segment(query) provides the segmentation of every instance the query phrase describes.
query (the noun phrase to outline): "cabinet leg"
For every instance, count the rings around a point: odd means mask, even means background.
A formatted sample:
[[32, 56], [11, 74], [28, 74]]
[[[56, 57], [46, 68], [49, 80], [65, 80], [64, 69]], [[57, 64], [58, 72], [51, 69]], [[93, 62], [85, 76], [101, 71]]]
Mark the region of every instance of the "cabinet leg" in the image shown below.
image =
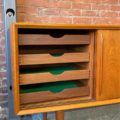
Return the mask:
[[47, 113], [43, 113], [43, 120], [47, 120]]
[[56, 113], [55, 111], [56, 120], [64, 120], [64, 111], [57, 111]]

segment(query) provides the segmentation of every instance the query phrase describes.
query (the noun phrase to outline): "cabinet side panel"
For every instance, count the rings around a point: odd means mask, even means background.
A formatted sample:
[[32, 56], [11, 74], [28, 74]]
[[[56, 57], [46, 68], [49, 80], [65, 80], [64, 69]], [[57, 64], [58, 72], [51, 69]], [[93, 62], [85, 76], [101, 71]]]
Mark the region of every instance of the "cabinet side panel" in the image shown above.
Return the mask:
[[20, 107], [20, 100], [19, 96], [20, 98], [19, 93], [19, 72], [18, 57], [18, 28], [14, 25], [12, 25], [11, 32], [11, 54], [12, 68], [12, 75], [13, 85], [13, 89], [14, 103], [14, 108], [16, 115], [19, 111]]
[[120, 31], [118, 30], [98, 30], [97, 32], [96, 49], [96, 99], [99, 100], [106, 100], [115, 98], [119, 98], [120, 96]]

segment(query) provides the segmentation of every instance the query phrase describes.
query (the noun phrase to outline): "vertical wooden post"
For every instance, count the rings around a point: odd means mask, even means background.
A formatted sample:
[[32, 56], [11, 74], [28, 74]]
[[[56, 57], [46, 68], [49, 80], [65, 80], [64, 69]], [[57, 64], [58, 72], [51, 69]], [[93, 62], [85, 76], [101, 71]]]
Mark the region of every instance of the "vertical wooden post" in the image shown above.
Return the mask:
[[47, 113], [43, 113], [43, 120], [47, 120]]
[[57, 111], [56, 113], [55, 111], [56, 120], [64, 120], [64, 111]]
[[[55, 111], [55, 116], [56, 120], [64, 120], [64, 111], [57, 111], [56, 113]], [[47, 113], [43, 113], [43, 120], [47, 120]]]

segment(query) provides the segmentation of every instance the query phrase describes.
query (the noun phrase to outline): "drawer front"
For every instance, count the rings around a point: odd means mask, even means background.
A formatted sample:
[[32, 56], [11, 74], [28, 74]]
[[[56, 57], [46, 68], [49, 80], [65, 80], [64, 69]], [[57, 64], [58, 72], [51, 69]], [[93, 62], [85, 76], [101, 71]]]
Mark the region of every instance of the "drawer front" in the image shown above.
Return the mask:
[[78, 88], [66, 89], [61, 92], [57, 93], [49, 92], [51, 91], [41, 92], [28, 93], [22, 94], [20, 95], [21, 99], [20, 98], [21, 104], [37, 103], [40, 102], [44, 102], [58, 100], [67, 99], [77, 97], [84, 97], [89, 95], [89, 87], [82, 87]]
[[32, 84], [40, 83], [53, 82], [62, 81], [67, 80], [65, 81], [69, 80], [67, 81], [72, 80], [78, 80], [89, 79], [90, 75], [89, 70], [72, 70], [68, 71], [63, 71], [63, 73], [55, 75], [51, 73], [45, 72], [47, 73], [37, 73], [25, 74], [21, 74], [20, 77], [20, 83], [21, 85]]
[[62, 55], [58, 56], [53, 56], [56, 54], [51, 55], [53, 54], [24, 54], [19, 56], [19, 59], [20, 65], [36, 65], [47, 64], [51, 64], [64, 63], [68, 63], [83, 62], [89, 62], [89, 53], [85, 52], [87, 53], [82, 52], [84, 53], [79, 53], [75, 52], [77, 53], [63, 53]]
[[89, 34], [87, 35], [83, 35], [77, 34], [79, 35], [74, 35], [68, 34], [70, 35], [65, 35], [58, 37], [51, 36], [47, 34], [43, 35], [45, 34], [41, 35], [43, 34], [27, 35], [28, 34], [22, 35], [23, 34], [19, 35], [19, 45], [71, 45], [75, 44], [73, 45], [85, 44], [89, 44], [90, 42], [90, 38]]

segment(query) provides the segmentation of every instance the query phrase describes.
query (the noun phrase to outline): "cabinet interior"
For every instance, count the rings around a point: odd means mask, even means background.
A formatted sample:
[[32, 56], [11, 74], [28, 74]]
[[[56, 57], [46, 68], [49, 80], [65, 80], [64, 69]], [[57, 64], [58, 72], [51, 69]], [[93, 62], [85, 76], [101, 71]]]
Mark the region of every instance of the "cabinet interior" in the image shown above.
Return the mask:
[[21, 110], [38, 107], [43, 107], [68, 104], [73, 103], [78, 103], [88, 101], [94, 100], [94, 83], [93, 79], [94, 69], [93, 70], [94, 62], [94, 44], [95, 39], [94, 35], [94, 31], [90, 30], [67, 29], [40, 29], [18, 28], [18, 50], [19, 72], [19, 76], [20, 106]]

